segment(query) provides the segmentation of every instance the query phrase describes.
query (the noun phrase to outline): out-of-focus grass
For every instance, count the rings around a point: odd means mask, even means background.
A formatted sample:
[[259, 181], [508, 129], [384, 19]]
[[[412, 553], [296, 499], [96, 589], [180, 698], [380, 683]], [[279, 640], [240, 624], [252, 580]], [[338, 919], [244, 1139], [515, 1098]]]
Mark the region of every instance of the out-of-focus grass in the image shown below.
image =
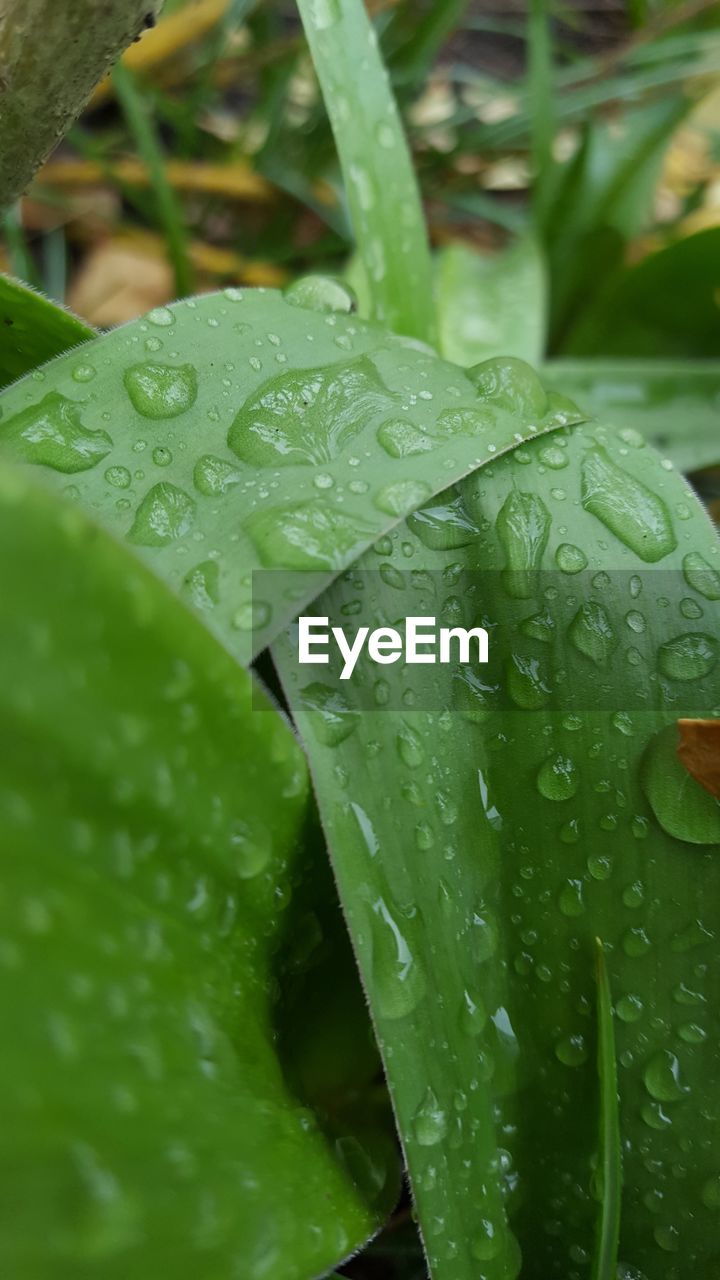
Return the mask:
[[[127, 52], [120, 78], [103, 81], [69, 139], [39, 174], [21, 208], [7, 220], [0, 239], [2, 265], [52, 293], [86, 305], [88, 271], [103, 324], [113, 321], [112, 280], [103, 299], [100, 283], [109, 248], [143, 245], [137, 259], [138, 311], [148, 304], [146, 260], [157, 257], [156, 301], [189, 290], [192, 277], [200, 290], [238, 282], [275, 284], [305, 269], [340, 271], [351, 246], [335, 151], [291, 0], [173, 0], [158, 26]], [[595, 8], [533, 0], [529, 25], [523, 5], [445, 0], [369, 0], [409, 130], [435, 244], [463, 238], [490, 249], [501, 247], [508, 236], [548, 217], [558, 177], [586, 144], [587, 130], [602, 127], [621, 140], [640, 107], [672, 95], [698, 97], [720, 78], [720, 26], [712, 5], [597, 4]], [[643, 221], [622, 246], [622, 257], [634, 261], [669, 236], [720, 223], [720, 89], [704, 110], [689, 114], [657, 176]], [[133, 309], [127, 281], [118, 320]]]

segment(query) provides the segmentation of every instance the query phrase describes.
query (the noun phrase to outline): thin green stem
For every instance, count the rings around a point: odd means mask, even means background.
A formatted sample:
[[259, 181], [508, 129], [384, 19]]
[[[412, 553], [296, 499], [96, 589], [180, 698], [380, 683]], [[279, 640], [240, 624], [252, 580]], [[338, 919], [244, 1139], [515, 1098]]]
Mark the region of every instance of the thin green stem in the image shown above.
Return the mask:
[[600, 1122], [598, 1174], [602, 1192], [596, 1246], [592, 1269], [592, 1280], [616, 1280], [621, 1210], [622, 1165], [616, 1056], [611, 995], [602, 941], [597, 937], [596, 948], [598, 1046], [598, 1071], [600, 1087]]
[[412, 161], [390, 84], [377, 47], [375, 32], [360, 0], [297, 0], [336, 141], [346, 188], [351, 219], [360, 255], [367, 276], [373, 317], [399, 332], [431, 341], [434, 329], [431, 264], [426, 227]]
[[114, 87], [139, 154], [147, 167], [156, 201], [158, 216], [166, 237], [168, 255], [174, 271], [176, 294], [181, 297], [192, 292], [192, 272], [188, 256], [187, 238], [181, 209], [166, 174], [162, 148], [144, 99], [136, 86], [133, 74], [119, 62], [112, 72]]

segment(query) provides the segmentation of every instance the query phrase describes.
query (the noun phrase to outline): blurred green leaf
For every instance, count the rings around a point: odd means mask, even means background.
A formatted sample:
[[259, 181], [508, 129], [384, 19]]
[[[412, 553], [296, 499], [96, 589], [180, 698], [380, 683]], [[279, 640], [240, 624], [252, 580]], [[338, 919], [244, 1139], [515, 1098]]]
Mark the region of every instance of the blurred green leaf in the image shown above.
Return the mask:
[[568, 337], [563, 349], [570, 355], [689, 358], [716, 357], [720, 348], [720, 308], [717, 301], [720, 284], [720, 227], [708, 229], [674, 242], [645, 258], [637, 266], [613, 273], [589, 304]]
[[546, 282], [542, 256], [533, 238], [524, 238], [499, 255], [482, 254], [460, 243], [451, 244], [438, 253], [436, 263], [435, 290], [440, 346], [443, 357], [466, 367], [493, 356], [512, 355], [536, 365], [542, 360], [545, 343]]
[[640, 232], [651, 219], [653, 197], [665, 151], [675, 129], [689, 109], [689, 99], [673, 98], [628, 112], [619, 123], [591, 122], [585, 126], [579, 151], [557, 172], [554, 193], [546, 203], [547, 212], [542, 224], [549, 257], [551, 282], [551, 348], [572, 349], [574, 328], [591, 309], [614, 269], [619, 271], [626, 242]]
[[0, 331], [2, 335], [0, 346], [0, 389], [31, 371], [52, 358], [97, 336], [94, 330], [83, 323], [72, 314], [15, 279], [0, 274]]
[[619, 428], [638, 431], [683, 472], [720, 463], [720, 361], [600, 359], [562, 359], [549, 362], [543, 367], [543, 377], [548, 386], [571, 395], [588, 412]]
[[0, 838], [3, 852], [1, 1015], [4, 1031], [0, 1102], [2, 1128], [0, 1250], [9, 1275], [22, 1279], [43, 1275], [58, 1280], [121, 1280], [153, 1274], [309, 1280], [357, 1247], [379, 1222], [365, 1195], [376, 1198], [391, 1175], [377, 1156], [387, 1138], [367, 1108], [345, 1113], [341, 1141], [332, 1149], [317, 1120], [289, 1091], [275, 1045], [276, 955], [304, 866], [303, 831], [308, 799], [306, 763], [286, 723], [198, 621], [122, 548], [74, 510], [3, 464], [0, 474], [2, 755]]

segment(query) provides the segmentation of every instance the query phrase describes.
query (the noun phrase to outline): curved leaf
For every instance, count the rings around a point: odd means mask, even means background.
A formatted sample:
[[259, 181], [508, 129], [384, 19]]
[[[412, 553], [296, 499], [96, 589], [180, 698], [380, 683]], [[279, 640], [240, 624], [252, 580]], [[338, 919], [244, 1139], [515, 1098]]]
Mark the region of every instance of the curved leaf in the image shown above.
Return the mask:
[[555, 360], [544, 365], [543, 378], [547, 385], [570, 395], [597, 417], [630, 431], [637, 430], [684, 473], [720, 462], [720, 361], [694, 361], [612, 360], [590, 359], [585, 360]]
[[[412, 342], [395, 338], [349, 314], [326, 310], [328, 293], [302, 282], [286, 300], [278, 292], [230, 290], [158, 310], [45, 367], [40, 373], [8, 389], [0, 399], [0, 452], [43, 467], [45, 474], [133, 547], [167, 581], [204, 615], [209, 625], [244, 662], [261, 650], [308, 600], [375, 539], [436, 490], [530, 436], [579, 417], [568, 401], [548, 400], [533, 370], [510, 361], [479, 369], [470, 377]], [[254, 600], [252, 574], [255, 569], [307, 570], [300, 597], [284, 598], [285, 575], [263, 574], [264, 597]], [[330, 283], [330, 303], [337, 306], [337, 285]]]
[[[720, 805], [689, 777], [675, 756], [676, 717], [720, 704], [720, 552], [715, 534], [689, 488], [640, 440], [594, 425], [525, 446], [467, 479], [383, 540], [315, 603], [314, 613], [378, 626], [412, 614], [452, 625], [484, 625], [490, 633], [489, 666], [357, 666], [351, 684], [333, 685], [331, 668], [298, 667], [292, 634], [274, 647], [308, 750], [341, 893], [385, 1059], [433, 1276], [493, 1280], [559, 1280], [588, 1273], [596, 1215], [594, 1174], [600, 1102], [594, 1062], [594, 938], [602, 936], [614, 995], [625, 1175], [620, 1258], [628, 1273], [652, 1280], [715, 1272], [720, 1261], [716, 1010], [719, 996]], [[317, 680], [345, 698], [343, 733], [327, 730]]]
[[0, 332], [2, 336], [0, 347], [0, 389], [58, 355], [96, 336], [96, 332], [72, 314], [16, 280], [0, 274]]
[[0, 651], [2, 666], [0, 837], [2, 852], [0, 999], [4, 1044], [0, 1074], [0, 1122], [2, 1126], [0, 1252], [11, 1275], [121, 1280], [160, 1273], [181, 1277], [306, 1278], [329, 1268], [366, 1238], [379, 1221], [365, 1194], [382, 1197], [393, 1173], [385, 1127], [359, 1101], [332, 1118], [334, 1149], [313, 1115], [289, 1090], [275, 1046], [276, 957], [289, 907], [304, 876], [303, 831], [308, 797], [306, 765], [287, 725], [196, 619], [121, 548], [69, 507], [3, 464], [0, 474]]

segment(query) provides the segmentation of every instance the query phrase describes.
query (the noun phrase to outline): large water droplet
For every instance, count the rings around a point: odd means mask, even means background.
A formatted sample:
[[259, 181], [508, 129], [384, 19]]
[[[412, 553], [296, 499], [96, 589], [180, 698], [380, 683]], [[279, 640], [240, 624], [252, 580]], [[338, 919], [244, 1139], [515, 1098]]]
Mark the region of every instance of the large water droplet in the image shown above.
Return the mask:
[[112, 438], [103, 430], [92, 431], [83, 426], [80, 417], [80, 406], [58, 393], [50, 392], [38, 403], [0, 422], [0, 440], [3, 452], [24, 462], [47, 466], [64, 474], [73, 474], [91, 469], [109, 454], [113, 446]]
[[423, 1099], [415, 1113], [413, 1121], [413, 1128], [416, 1140], [422, 1146], [429, 1147], [437, 1144], [444, 1138], [447, 1132], [447, 1119], [445, 1111], [441, 1108], [437, 1098], [432, 1089], [428, 1087]]
[[672, 1102], [681, 1099], [687, 1091], [681, 1080], [679, 1062], [676, 1056], [667, 1050], [661, 1050], [652, 1056], [645, 1068], [643, 1076], [646, 1088], [653, 1098], [660, 1102]]
[[318, 275], [308, 275], [295, 281], [284, 290], [285, 300], [294, 305], [313, 311], [324, 313], [332, 312], [341, 313], [349, 313], [356, 309], [357, 303], [353, 291], [342, 281], [333, 277]]
[[186, 575], [183, 581], [183, 593], [194, 607], [201, 610], [210, 610], [219, 602], [220, 595], [219, 584], [219, 567], [216, 560], [207, 560], [193, 567]]
[[374, 499], [374, 506], [379, 510], [387, 514], [401, 516], [406, 514], [419, 506], [426, 501], [432, 492], [431, 486], [426, 482], [418, 480], [407, 479], [395, 482], [382, 488], [376, 495]]
[[577, 574], [587, 567], [588, 561], [582, 549], [570, 543], [565, 543], [558, 546], [555, 557], [558, 568], [563, 572], [570, 575]]
[[537, 785], [540, 792], [546, 799], [554, 801], [566, 801], [576, 794], [579, 786], [579, 776], [577, 768], [571, 758], [558, 753], [548, 757], [543, 763], [537, 775]]
[[515, 598], [529, 598], [538, 589], [534, 574], [539, 570], [551, 527], [551, 516], [541, 499], [535, 494], [513, 490], [508, 496], [497, 516], [496, 531], [506, 557], [506, 566], [503, 578], [505, 589]]
[[238, 468], [225, 460], [211, 455], [207, 454], [200, 457], [194, 467], [193, 478], [194, 484], [198, 491], [206, 496], [214, 496], [223, 495], [239, 483], [242, 477]]
[[355, 730], [359, 721], [359, 713], [351, 708], [345, 697], [339, 689], [317, 682], [313, 682], [302, 689], [301, 698], [316, 737], [323, 744], [332, 747], [336, 746], [348, 738]]
[[465, 508], [462, 497], [458, 496], [449, 501], [425, 506], [411, 515], [408, 520], [408, 526], [416, 534], [426, 547], [433, 550], [450, 550], [469, 545], [479, 536], [479, 530]]
[[538, 376], [529, 364], [516, 357], [502, 357], [487, 360], [466, 370], [466, 374], [474, 384], [479, 395], [525, 418], [538, 419], [544, 415], [548, 406], [547, 395]]
[[377, 432], [377, 439], [383, 449], [393, 458], [401, 458], [413, 456], [427, 452], [433, 448], [433, 439], [412, 424], [401, 419], [394, 419], [380, 425]]
[[128, 537], [137, 544], [149, 546], [163, 546], [185, 535], [192, 526], [195, 512], [195, 503], [183, 490], [167, 482], [161, 482], [152, 487], [138, 507]]
[[582, 502], [584, 507], [594, 515], [624, 543], [644, 561], [652, 563], [660, 560], [675, 549], [677, 541], [665, 503], [646, 486], [615, 464], [603, 449], [595, 449], [586, 456], [582, 465]]
[[198, 390], [197, 373], [191, 364], [176, 366], [147, 362], [129, 367], [122, 378], [131, 402], [138, 413], [147, 418], [154, 419], [174, 418], [186, 412], [195, 402]]
[[235, 417], [228, 436], [228, 446], [241, 459], [255, 466], [328, 463], [345, 449], [372, 419], [380, 415], [386, 418], [397, 411], [396, 397], [388, 391], [372, 361], [366, 356], [349, 362], [284, 373], [267, 382], [247, 400]]
[[381, 897], [373, 905], [371, 913], [372, 935], [372, 971], [378, 1010], [381, 1016], [390, 1019], [398, 1019], [406, 1016], [414, 1010], [426, 992], [426, 981], [423, 969], [419, 961], [413, 954], [402, 930], [386, 901]]
[[676, 681], [689, 681], [702, 678], [713, 670], [717, 662], [717, 641], [711, 635], [690, 632], [676, 637], [660, 646], [658, 653], [658, 667], [662, 674]]
[[568, 632], [571, 643], [582, 654], [601, 667], [607, 664], [618, 642], [607, 611], [602, 605], [590, 599], [582, 605], [570, 625]]
[[527, 710], [537, 710], [547, 705], [551, 692], [550, 682], [539, 659], [520, 655], [513, 655], [507, 666], [507, 690], [513, 702], [518, 706]]
[[300, 504], [292, 504], [259, 512], [248, 520], [247, 528], [263, 564], [267, 566], [292, 569], [339, 568], [358, 555], [372, 532], [365, 526], [319, 498]]
[[720, 573], [715, 569], [698, 553], [693, 552], [686, 555], [683, 561], [683, 571], [688, 585], [709, 600], [720, 600]]

